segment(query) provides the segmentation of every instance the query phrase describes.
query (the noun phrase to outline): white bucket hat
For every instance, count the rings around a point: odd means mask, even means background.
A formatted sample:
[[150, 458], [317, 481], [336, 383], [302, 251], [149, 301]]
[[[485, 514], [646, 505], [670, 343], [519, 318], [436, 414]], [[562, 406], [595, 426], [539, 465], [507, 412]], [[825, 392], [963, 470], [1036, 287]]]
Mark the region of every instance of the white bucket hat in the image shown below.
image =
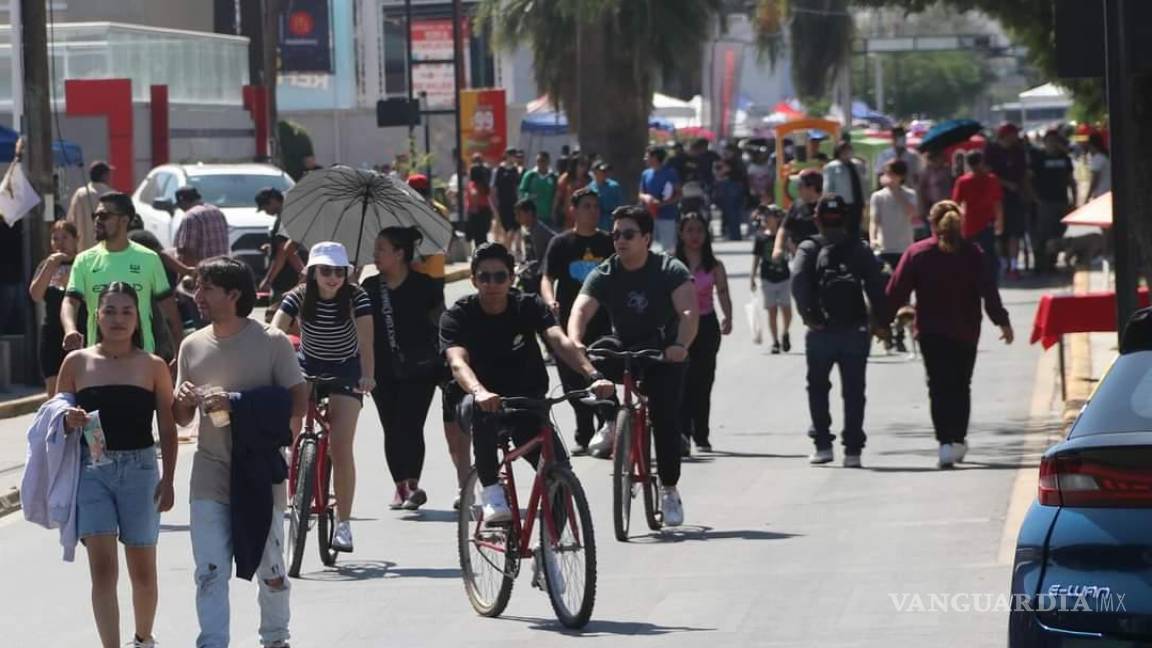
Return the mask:
[[310, 249], [308, 261], [306, 267], [320, 266], [321, 265], [335, 267], [352, 267], [349, 261], [346, 249], [342, 244], [337, 242], [326, 241], [317, 243]]

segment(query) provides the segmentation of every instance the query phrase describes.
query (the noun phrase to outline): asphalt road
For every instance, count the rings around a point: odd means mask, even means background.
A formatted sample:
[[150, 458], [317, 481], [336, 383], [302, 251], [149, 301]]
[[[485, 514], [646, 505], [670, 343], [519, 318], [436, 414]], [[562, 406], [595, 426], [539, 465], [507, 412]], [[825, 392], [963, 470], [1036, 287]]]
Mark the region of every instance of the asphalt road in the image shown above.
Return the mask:
[[[907, 358], [878, 355], [870, 365], [864, 470], [809, 466], [802, 334], [798, 324], [792, 329], [799, 349], [780, 357], [751, 344], [742, 310], [748, 295], [749, 244], [719, 246], [732, 278], [736, 313], [735, 332], [724, 341], [714, 395], [714, 454], [692, 458], [681, 482], [687, 526], [657, 534], [640, 533], [628, 545], [614, 541], [611, 531], [610, 462], [589, 458], [576, 459], [576, 469], [591, 499], [599, 552], [599, 588], [593, 620], [582, 633], [566, 632], [555, 621], [545, 595], [531, 588], [525, 568], [502, 619], [480, 618], [470, 608], [460, 580], [451, 507], [455, 484], [437, 416], [428, 425], [429, 454], [424, 482], [432, 501], [416, 515], [388, 511], [392, 489], [383, 458], [381, 435], [372, 405], [367, 402], [357, 435], [359, 483], [354, 526], [357, 553], [342, 556], [336, 569], [324, 569], [310, 545], [302, 579], [293, 582], [293, 645], [298, 646], [552, 646], [556, 645], [667, 646], [782, 646], [1003, 645], [1008, 617], [1002, 612], [900, 612], [898, 602], [934, 594], [998, 595], [1008, 591], [1011, 538], [1010, 502], [1019, 471], [1035, 471], [1035, 438], [1051, 423], [1052, 363], [1022, 339], [1005, 348], [990, 327], [985, 330], [975, 376], [970, 463], [955, 471], [937, 471], [921, 363]], [[76, 646], [96, 644], [83, 550], [74, 565], [61, 562], [55, 534], [27, 524], [18, 513], [0, 520], [0, 621], [6, 646]], [[159, 550], [161, 599], [156, 634], [164, 646], [192, 646], [197, 629], [188, 524], [187, 485], [192, 447], [181, 446], [176, 509], [164, 517]], [[255, 585], [233, 580], [233, 646], [258, 646]], [[1003, 293], [1021, 338], [1026, 334], [1040, 290], [1014, 287]], [[0, 438], [22, 437], [28, 417], [0, 421]], [[131, 627], [127, 573], [121, 577], [122, 625], [127, 638]], [[558, 410], [564, 435], [571, 439], [571, 411]], [[450, 295], [471, 288], [462, 282], [450, 286]]]

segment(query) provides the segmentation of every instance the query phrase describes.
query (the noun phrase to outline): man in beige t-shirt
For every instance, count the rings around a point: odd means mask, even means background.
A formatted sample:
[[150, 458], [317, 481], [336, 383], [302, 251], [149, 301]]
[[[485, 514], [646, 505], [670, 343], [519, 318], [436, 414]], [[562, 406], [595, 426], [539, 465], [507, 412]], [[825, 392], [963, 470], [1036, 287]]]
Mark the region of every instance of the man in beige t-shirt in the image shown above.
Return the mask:
[[66, 217], [77, 229], [78, 235], [78, 251], [84, 251], [94, 246], [97, 242], [94, 225], [93, 216], [99, 202], [99, 196], [114, 190], [107, 184], [112, 168], [107, 162], [99, 160], [92, 162], [89, 166], [89, 174], [90, 182], [84, 186], [77, 189], [73, 194]]
[[[175, 419], [181, 425], [190, 424], [199, 404], [208, 412], [229, 407], [227, 394], [198, 399], [196, 389], [211, 385], [229, 393], [273, 385], [290, 389], [293, 399], [293, 430], [297, 429], [307, 406], [308, 391], [290, 340], [285, 335], [248, 318], [255, 301], [255, 284], [249, 267], [238, 260], [218, 257], [201, 262], [197, 270], [196, 304], [212, 324], [186, 337], [179, 351]], [[191, 533], [197, 585], [196, 604], [201, 631], [196, 646], [229, 645], [229, 610], [228, 585], [233, 557], [230, 496], [232, 439], [230, 426], [215, 427], [208, 415], [199, 418], [199, 443], [194, 459], [191, 483]], [[272, 647], [288, 645], [289, 583], [285, 575], [283, 511], [286, 503], [285, 484], [273, 485], [274, 516], [256, 577], [261, 591], [258, 599], [261, 613], [260, 631], [262, 645]]]

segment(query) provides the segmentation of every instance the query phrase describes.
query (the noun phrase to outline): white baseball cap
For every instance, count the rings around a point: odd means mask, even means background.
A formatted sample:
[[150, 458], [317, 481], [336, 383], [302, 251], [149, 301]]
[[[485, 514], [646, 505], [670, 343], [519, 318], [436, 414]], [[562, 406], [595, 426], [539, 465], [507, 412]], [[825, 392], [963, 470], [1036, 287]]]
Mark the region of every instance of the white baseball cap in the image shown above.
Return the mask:
[[352, 267], [349, 261], [346, 249], [342, 244], [337, 242], [326, 241], [317, 243], [310, 249], [308, 261], [306, 267], [320, 266], [321, 265], [335, 267]]

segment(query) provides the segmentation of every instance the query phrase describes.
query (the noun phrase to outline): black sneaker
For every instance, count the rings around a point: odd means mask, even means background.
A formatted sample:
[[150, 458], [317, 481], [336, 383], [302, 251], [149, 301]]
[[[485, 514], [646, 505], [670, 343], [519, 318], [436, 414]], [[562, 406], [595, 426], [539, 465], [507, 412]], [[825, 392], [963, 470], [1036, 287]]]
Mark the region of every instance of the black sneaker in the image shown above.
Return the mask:
[[570, 449], [570, 455], [574, 457], [579, 456], [588, 456], [588, 449], [586, 445], [582, 443], [576, 442]]
[[782, 342], [781, 346], [784, 353], [787, 353], [791, 351], [790, 337], [788, 333], [785, 333], [782, 338]]
[[895, 342], [895, 348], [898, 353], [907, 353], [908, 351], [904, 341], [900, 339]]
[[697, 443], [696, 445], [697, 451], [702, 452], [711, 453], [713, 450], [711, 445], [708, 441], [703, 443]]
[[691, 440], [685, 435], [681, 435], [681, 451], [682, 457], [687, 457], [691, 456]]
[[781, 343], [777, 341], [772, 344], [771, 350], [771, 354], [776, 355], [781, 353]]

